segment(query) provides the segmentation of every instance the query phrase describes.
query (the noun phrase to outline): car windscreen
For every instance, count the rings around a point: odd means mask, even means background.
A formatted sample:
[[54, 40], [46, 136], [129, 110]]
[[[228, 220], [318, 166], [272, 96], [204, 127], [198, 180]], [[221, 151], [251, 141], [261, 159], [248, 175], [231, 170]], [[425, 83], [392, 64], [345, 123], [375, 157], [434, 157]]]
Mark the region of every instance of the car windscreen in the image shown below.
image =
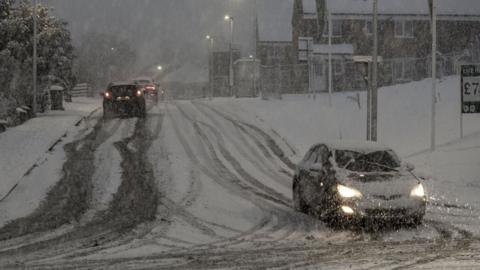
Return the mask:
[[400, 162], [397, 156], [391, 151], [377, 151], [366, 153], [362, 153], [357, 151], [347, 150], [335, 150], [335, 159], [338, 166], [345, 169], [353, 171], [362, 172], [373, 172], [377, 171], [382, 172], [387, 172], [396, 171], [396, 168], [400, 167]]
[[136, 90], [136, 86], [134, 85], [123, 85], [119, 86], [115, 86], [111, 87], [111, 91], [114, 96], [128, 96], [133, 94]]

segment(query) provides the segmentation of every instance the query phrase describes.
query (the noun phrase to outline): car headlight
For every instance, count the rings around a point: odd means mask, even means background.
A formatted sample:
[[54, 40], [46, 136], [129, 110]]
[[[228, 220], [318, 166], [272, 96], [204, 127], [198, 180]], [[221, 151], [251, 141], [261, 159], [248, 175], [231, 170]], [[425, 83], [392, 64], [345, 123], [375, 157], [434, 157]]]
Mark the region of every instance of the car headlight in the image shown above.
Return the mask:
[[344, 198], [361, 198], [362, 196], [361, 192], [353, 188], [352, 188], [342, 185], [338, 184], [340, 185], [337, 185], [337, 190], [340, 196]]
[[419, 184], [413, 188], [410, 194], [410, 196], [415, 197], [424, 197], [425, 195], [424, 189], [422, 184]]

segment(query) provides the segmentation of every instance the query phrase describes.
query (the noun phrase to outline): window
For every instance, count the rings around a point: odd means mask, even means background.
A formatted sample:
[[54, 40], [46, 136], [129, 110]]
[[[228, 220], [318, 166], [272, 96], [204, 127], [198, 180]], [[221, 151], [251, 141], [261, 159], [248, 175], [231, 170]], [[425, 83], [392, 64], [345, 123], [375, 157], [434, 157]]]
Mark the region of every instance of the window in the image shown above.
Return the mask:
[[281, 48], [277, 46], [274, 46], [273, 51], [273, 58], [277, 58], [281, 56]]
[[343, 21], [339, 20], [332, 20], [332, 36], [338, 37], [342, 36]]
[[308, 60], [309, 52], [312, 50], [313, 38], [307, 37], [300, 37], [298, 43], [299, 41], [298, 48], [298, 59], [301, 61], [306, 61]]
[[405, 81], [409, 81], [413, 79], [414, 72], [415, 68], [415, 61], [411, 59], [398, 59], [393, 62], [393, 77], [394, 81], [400, 82]]
[[414, 26], [413, 21], [397, 20], [395, 21], [394, 22], [394, 31], [395, 37], [404, 38], [411, 38], [414, 36], [414, 32], [413, 30]]
[[404, 35], [407, 37], [413, 37], [414, 35], [413, 26], [413, 24], [414, 26], [413, 21], [405, 21], [404, 24]]
[[341, 60], [334, 60], [332, 61], [333, 73], [335, 75], [342, 75], [344, 72], [344, 68], [343, 61]]
[[314, 71], [316, 76], [319, 77], [323, 76], [324, 72], [323, 71], [323, 63], [315, 63], [314, 66]]
[[366, 35], [372, 35], [373, 33], [373, 22], [370, 20], [366, 20], [365, 22], [364, 31]]

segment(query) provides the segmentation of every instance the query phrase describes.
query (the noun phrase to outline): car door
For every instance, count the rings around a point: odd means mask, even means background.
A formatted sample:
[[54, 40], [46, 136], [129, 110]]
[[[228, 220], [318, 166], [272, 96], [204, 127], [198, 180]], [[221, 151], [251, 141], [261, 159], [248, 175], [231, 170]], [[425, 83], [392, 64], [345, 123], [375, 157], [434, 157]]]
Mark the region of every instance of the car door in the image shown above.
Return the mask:
[[322, 145], [315, 147], [312, 152], [308, 159], [305, 163], [304, 172], [304, 187], [303, 192], [304, 200], [314, 209], [318, 208], [318, 205], [323, 201], [322, 199], [325, 193], [323, 184], [325, 175], [325, 170], [323, 164], [323, 159], [325, 147]]

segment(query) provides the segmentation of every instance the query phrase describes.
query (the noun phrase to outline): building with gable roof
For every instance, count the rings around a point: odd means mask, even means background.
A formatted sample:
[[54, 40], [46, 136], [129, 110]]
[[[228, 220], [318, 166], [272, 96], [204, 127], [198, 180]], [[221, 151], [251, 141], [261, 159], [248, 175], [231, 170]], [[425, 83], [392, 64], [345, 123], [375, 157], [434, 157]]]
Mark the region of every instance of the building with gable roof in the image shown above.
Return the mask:
[[[328, 63], [328, 50], [332, 55], [332, 74], [334, 90], [354, 90], [364, 84], [362, 76], [357, 76], [358, 71], [352, 61], [352, 55], [371, 55], [373, 41], [372, 16], [373, 0], [295, 0], [293, 20], [293, 42], [296, 63], [307, 63], [310, 67], [305, 80], [309, 81], [313, 91], [327, 91]], [[378, 4], [379, 24], [379, 53], [385, 61], [380, 67], [380, 85], [387, 85], [426, 78], [430, 73], [431, 36], [430, 27], [430, 9], [427, 0], [380, 0]], [[455, 73], [460, 63], [480, 61], [480, 0], [437, 0], [438, 20], [438, 60], [440, 73], [447, 75]], [[327, 50], [329, 34], [328, 22], [332, 23], [331, 30], [332, 49]], [[347, 47], [353, 49], [345, 54]]]

